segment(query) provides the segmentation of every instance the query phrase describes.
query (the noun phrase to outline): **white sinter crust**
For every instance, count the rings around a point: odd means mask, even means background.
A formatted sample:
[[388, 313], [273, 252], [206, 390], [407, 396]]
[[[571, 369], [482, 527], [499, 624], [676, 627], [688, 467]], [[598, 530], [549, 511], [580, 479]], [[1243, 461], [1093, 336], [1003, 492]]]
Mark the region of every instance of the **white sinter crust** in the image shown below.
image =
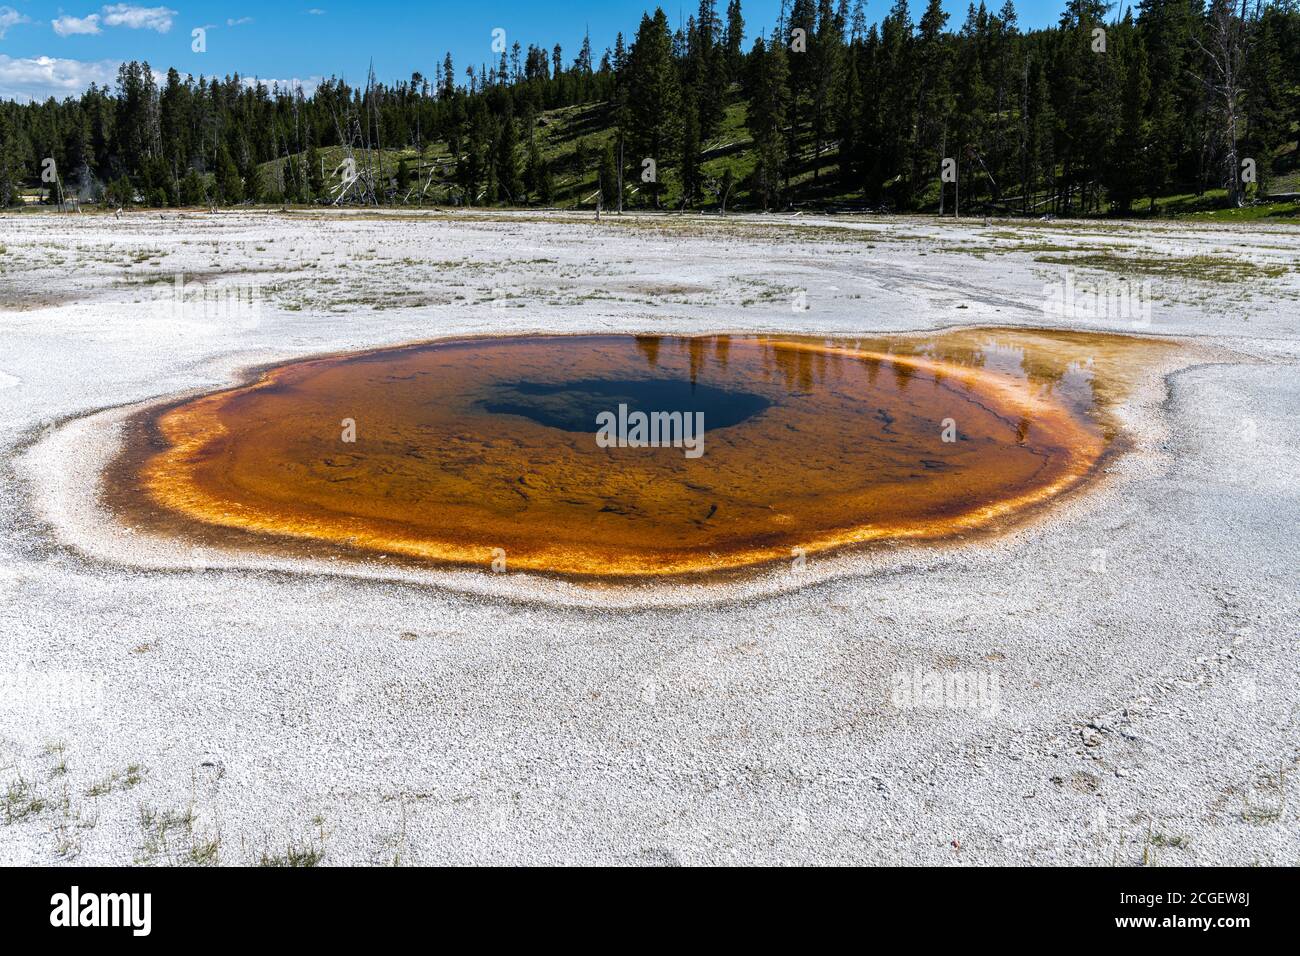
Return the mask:
[[[0, 864], [184, 862], [218, 839], [223, 863], [323, 844], [325, 862], [935, 862], [1114, 864], [1300, 863], [1295, 787], [1300, 505], [1300, 228], [945, 221], [915, 218], [584, 218], [498, 214], [409, 217], [156, 214], [124, 216], [5, 216], [0, 264], [0, 758], [13, 821], [0, 827]], [[1197, 341], [1197, 363], [1153, 378], [1119, 410], [1136, 445], [1094, 490], [1011, 532], [942, 549], [903, 548], [811, 562], [807, 571], [702, 588], [604, 592], [507, 575], [440, 574], [195, 552], [113, 526], [92, 493], [129, 406], [237, 380], [241, 370], [274, 360], [453, 335], [514, 332], [779, 331], [854, 335], [997, 324], [1130, 332], [1133, 324], [1045, 316], [1044, 286], [1064, 275], [1052, 249], [1078, 244], [1171, 261], [1153, 280], [1150, 334]], [[228, 322], [169, 309], [162, 293], [178, 270], [214, 289], [266, 282], [261, 314]], [[996, 690], [996, 708], [899, 706], [898, 680], [916, 673], [972, 675]], [[1239, 283], [1196, 275], [1200, 256], [1259, 274]], [[181, 811], [164, 851], [140, 808]], [[795, 291], [806, 290], [807, 312], [791, 309]]]

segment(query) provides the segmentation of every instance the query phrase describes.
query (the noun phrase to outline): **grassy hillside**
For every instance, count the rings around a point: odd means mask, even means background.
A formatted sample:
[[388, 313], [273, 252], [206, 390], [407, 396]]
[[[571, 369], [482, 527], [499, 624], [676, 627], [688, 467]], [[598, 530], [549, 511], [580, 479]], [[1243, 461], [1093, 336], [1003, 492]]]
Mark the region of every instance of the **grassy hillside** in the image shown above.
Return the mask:
[[[617, 146], [613, 110], [607, 102], [546, 111], [538, 117], [534, 129], [539, 151], [551, 170], [554, 185], [552, 207], [594, 209], [601, 158], [605, 150]], [[400, 164], [406, 162], [410, 183], [395, 198], [395, 202], [414, 205], [451, 205], [465, 201], [455, 180], [456, 159], [445, 142], [435, 142], [420, 150], [374, 150], [368, 159], [364, 150], [351, 151], [359, 167], [371, 161], [387, 181], [395, 178]], [[733, 86], [719, 131], [702, 145], [705, 195], [696, 208], [716, 209], [723, 176], [729, 171], [735, 185], [728, 201], [728, 208], [747, 209], [750, 198], [742, 185], [755, 167], [751, 138], [746, 127], [746, 103]], [[1271, 193], [1282, 198], [1235, 209], [1224, 208], [1225, 190], [1165, 196], [1156, 201], [1156, 216], [1235, 221], [1263, 220], [1300, 222], [1300, 170], [1291, 169], [1272, 182]], [[790, 164], [789, 201], [792, 208], [861, 208], [863, 198], [840, 183], [837, 151], [833, 143], [815, 157], [811, 134], [798, 138]], [[287, 164], [306, 162], [302, 154], [261, 164], [262, 183], [274, 196], [283, 193]], [[340, 146], [317, 150], [323, 180], [331, 187], [339, 182], [337, 171], [349, 153]], [[671, 162], [659, 166], [665, 189], [662, 202], [666, 208], [679, 208], [682, 201], [680, 178]], [[639, 184], [634, 177], [626, 184], [628, 206], [640, 205]], [[938, 181], [922, 198], [923, 208], [938, 209]], [[1148, 214], [1147, 201], [1136, 202], [1132, 214], [1138, 218]], [[519, 162], [523, 167], [528, 137], [521, 135]], [[1279, 157], [1288, 168], [1292, 157]]]

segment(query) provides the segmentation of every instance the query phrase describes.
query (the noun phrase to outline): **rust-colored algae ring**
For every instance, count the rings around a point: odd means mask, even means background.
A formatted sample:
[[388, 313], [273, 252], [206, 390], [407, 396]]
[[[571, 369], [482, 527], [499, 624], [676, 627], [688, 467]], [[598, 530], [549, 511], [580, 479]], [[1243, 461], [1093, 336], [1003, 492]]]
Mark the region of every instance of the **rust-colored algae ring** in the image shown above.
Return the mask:
[[[864, 542], [905, 539], [937, 540], [990, 524], [1072, 489], [1093, 470], [1111, 436], [1098, 413], [1096, 372], [1086, 354], [1072, 354], [1048, 333], [974, 330], [939, 337], [851, 342], [768, 336], [679, 337], [608, 335], [483, 338], [439, 342], [289, 363], [266, 371], [251, 384], [188, 400], [152, 414], [125, 456], [134, 494], [115, 502], [138, 519], [148, 513], [171, 530], [232, 529], [267, 543], [309, 542], [366, 556], [488, 568], [497, 557], [509, 569], [588, 577], [653, 577], [744, 568]], [[634, 421], [636, 411], [703, 415], [702, 446], [628, 447], [636, 441], [598, 440], [598, 422]]]

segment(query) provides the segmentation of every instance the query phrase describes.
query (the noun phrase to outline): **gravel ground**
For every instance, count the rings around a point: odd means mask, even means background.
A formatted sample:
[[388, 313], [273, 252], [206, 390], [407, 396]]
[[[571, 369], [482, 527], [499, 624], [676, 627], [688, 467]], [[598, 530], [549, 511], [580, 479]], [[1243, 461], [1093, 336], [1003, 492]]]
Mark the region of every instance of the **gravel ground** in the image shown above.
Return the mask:
[[[555, 215], [157, 215], [0, 218], [0, 863], [777, 863], [1298, 864], [1300, 438], [1300, 228], [952, 221], [899, 218], [634, 218], [600, 223]], [[1144, 333], [1195, 343], [1118, 410], [1135, 444], [1094, 489], [1007, 533], [942, 548], [904, 547], [825, 560], [725, 586], [604, 591], [491, 573], [425, 574], [221, 555], [130, 535], [97, 509], [93, 489], [127, 406], [226, 383], [248, 366], [310, 354], [465, 333], [521, 331], [779, 331], [854, 334], [996, 324], [1135, 332], [1133, 320], [1045, 313], [1044, 285], [1065, 281], [1070, 254], [1086, 257], [1071, 282], [1133, 282], [1154, 302]], [[192, 301], [254, 288], [261, 309], [213, 314]], [[186, 309], [170, 306], [176, 274], [190, 284]]]

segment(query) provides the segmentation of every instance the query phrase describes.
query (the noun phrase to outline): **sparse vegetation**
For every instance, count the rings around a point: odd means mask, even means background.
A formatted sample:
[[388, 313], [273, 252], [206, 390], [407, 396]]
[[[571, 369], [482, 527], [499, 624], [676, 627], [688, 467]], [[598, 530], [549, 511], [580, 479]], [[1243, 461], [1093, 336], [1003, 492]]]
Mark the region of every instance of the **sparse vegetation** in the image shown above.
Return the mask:
[[261, 867], [314, 867], [320, 865], [324, 858], [323, 850], [311, 844], [302, 845], [291, 842], [283, 852], [272, 853], [264, 850], [257, 859], [257, 865]]
[[256, 865], [260, 867], [317, 867], [325, 860], [325, 846], [329, 835], [323, 815], [316, 815], [312, 822], [315, 829], [314, 835], [302, 840], [291, 840], [283, 850], [271, 850], [265, 847], [256, 857]]
[[91, 786], [86, 792], [87, 797], [102, 797], [119, 790], [131, 790], [142, 781], [146, 771], [142, 765], [133, 763], [122, 771], [113, 773]]
[[1295, 267], [1282, 264], [1262, 264], [1250, 261], [1238, 256], [1221, 256], [1201, 255], [1185, 257], [1169, 257], [1124, 254], [1116, 251], [1106, 251], [1067, 255], [1038, 255], [1034, 261], [1102, 270], [1129, 276], [1175, 277], [1206, 282], [1240, 282], [1279, 277]]
[[47, 799], [36, 793], [32, 785], [25, 778], [19, 777], [7, 785], [3, 801], [3, 811], [6, 825], [12, 825], [44, 811], [49, 805]]
[[192, 803], [184, 807], [161, 810], [145, 805], [139, 806], [139, 824], [142, 835], [141, 854], [135, 862], [148, 865], [167, 863], [174, 865], [203, 866], [217, 865], [220, 861], [221, 838], [219, 833], [205, 834], [196, 831], [197, 815], [195, 807]]
[[1278, 822], [1283, 819], [1287, 804], [1286, 769], [1285, 763], [1280, 763], [1276, 773], [1264, 773], [1255, 781], [1254, 785], [1244, 792], [1245, 805], [1239, 814], [1242, 821], [1254, 825], [1264, 825]]

